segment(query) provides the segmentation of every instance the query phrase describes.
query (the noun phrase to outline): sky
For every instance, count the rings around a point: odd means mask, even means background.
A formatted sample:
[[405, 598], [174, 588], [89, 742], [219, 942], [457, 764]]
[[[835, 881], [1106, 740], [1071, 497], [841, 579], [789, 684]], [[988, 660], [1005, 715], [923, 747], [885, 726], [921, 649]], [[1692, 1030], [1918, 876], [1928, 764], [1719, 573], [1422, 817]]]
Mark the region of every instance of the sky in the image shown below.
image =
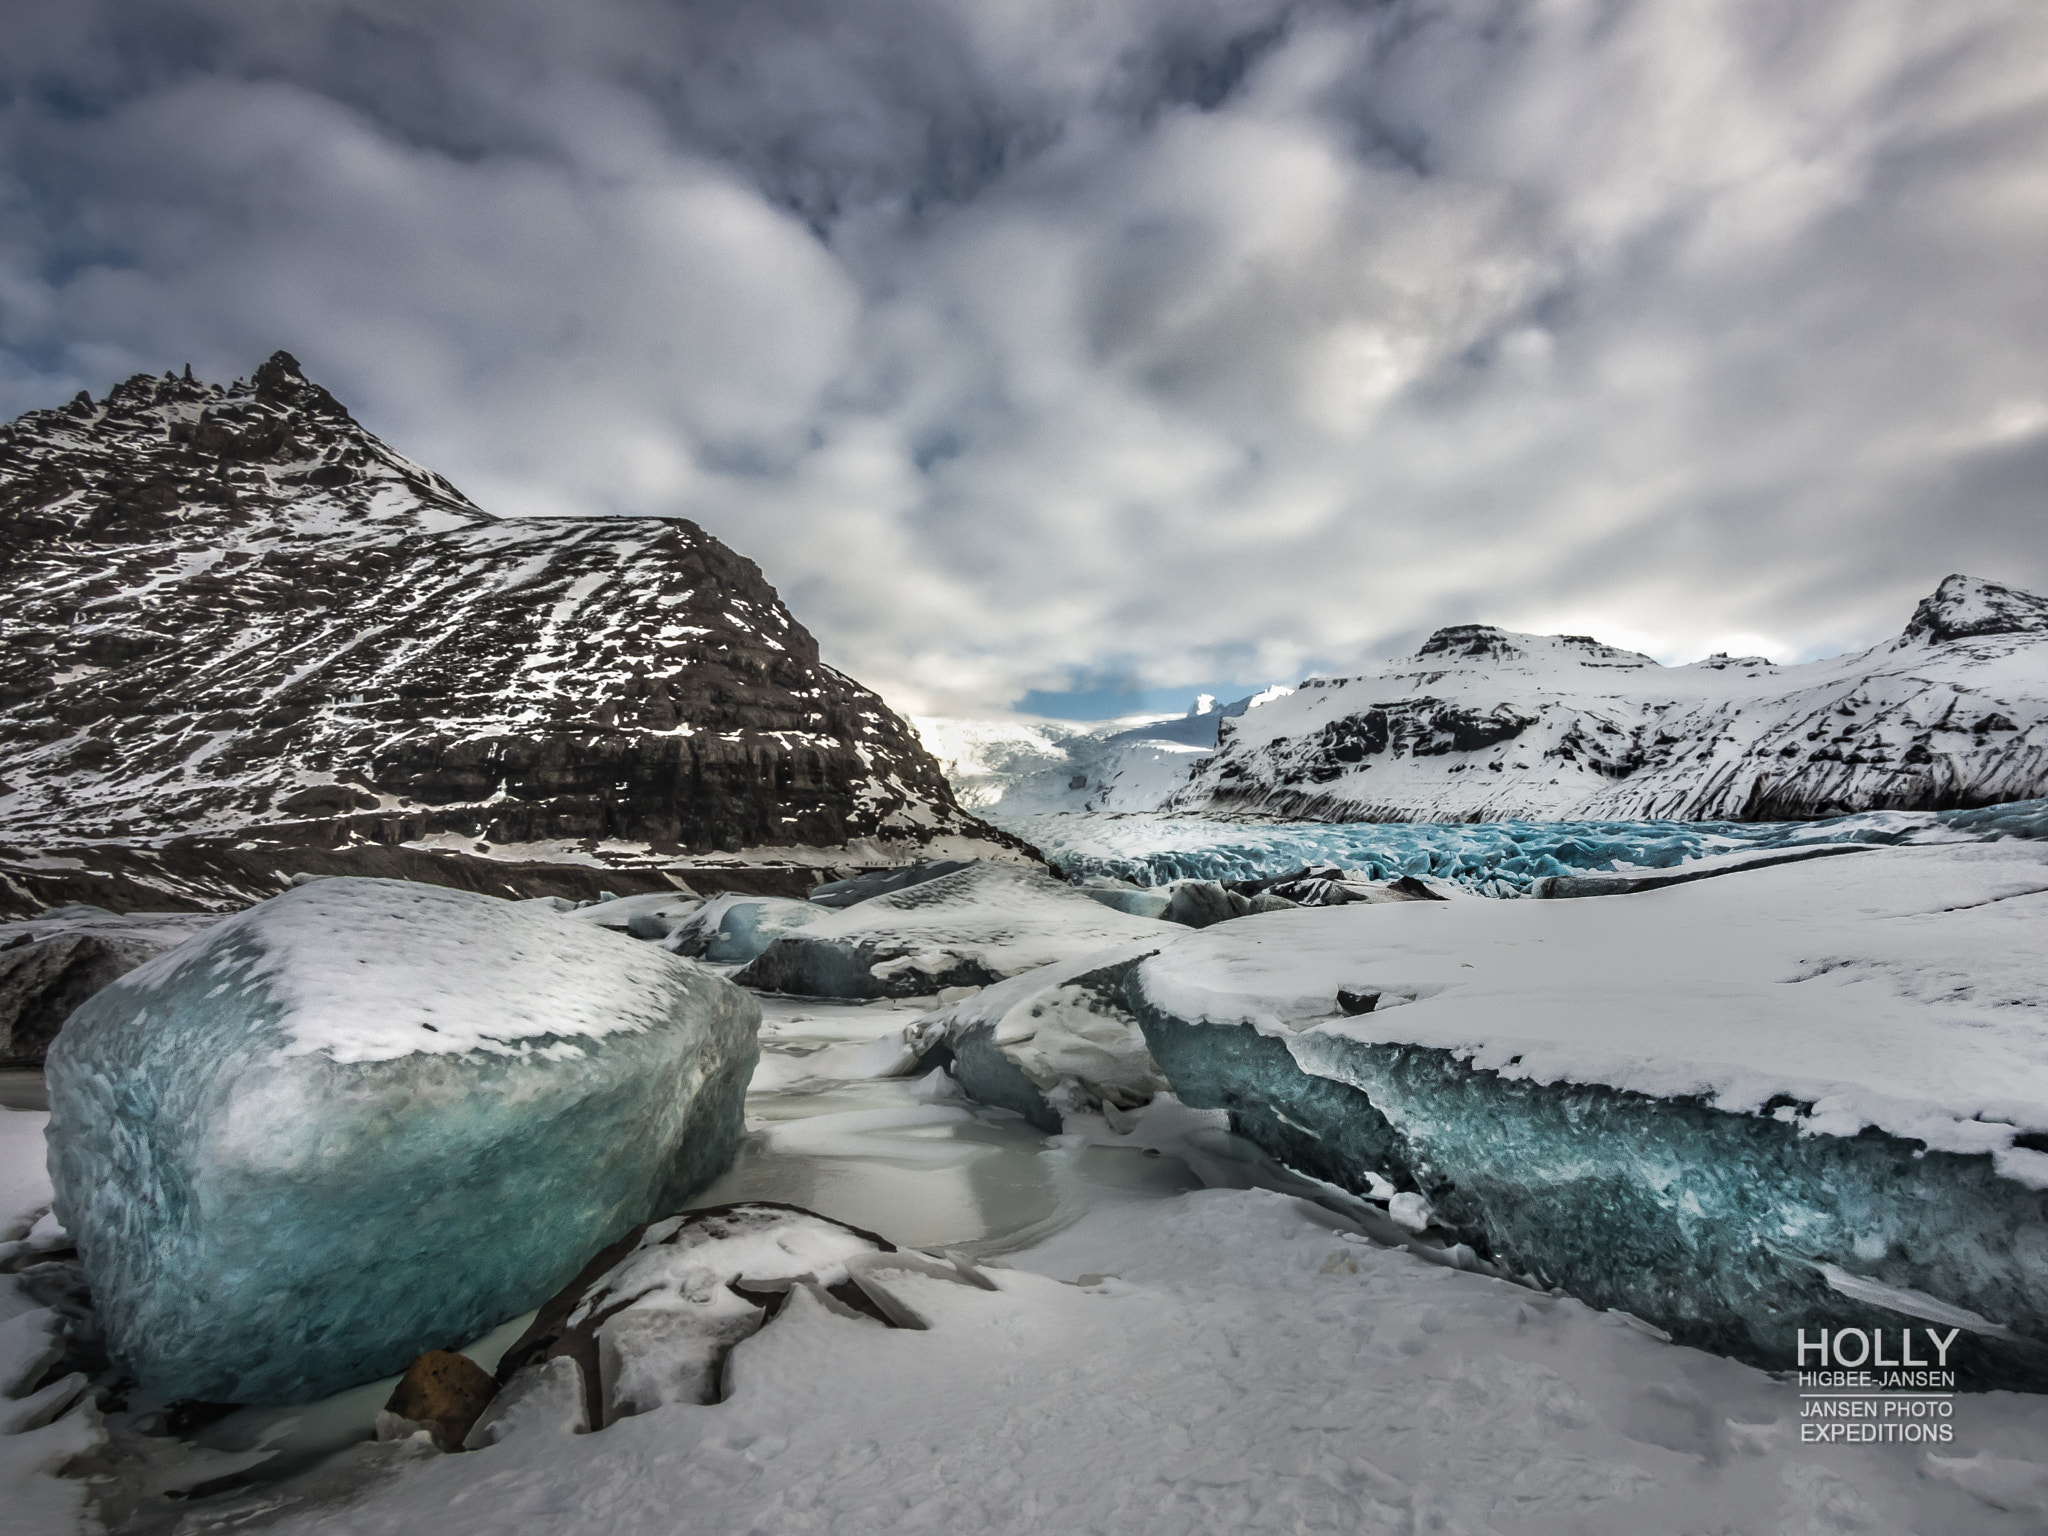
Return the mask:
[[834, 664], [918, 713], [1099, 715], [1371, 665], [1452, 622], [1589, 634], [1678, 663], [1720, 650], [1798, 661], [1880, 641], [1951, 570], [2048, 590], [2048, 9], [2035, 0], [1416, 0], [578, 0], [67, 3], [16, 8], [0, 58], [0, 419], [169, 367], [225, 382], [285, 348], [383, 438], [500, 514], [680, 513], [758, 563]]

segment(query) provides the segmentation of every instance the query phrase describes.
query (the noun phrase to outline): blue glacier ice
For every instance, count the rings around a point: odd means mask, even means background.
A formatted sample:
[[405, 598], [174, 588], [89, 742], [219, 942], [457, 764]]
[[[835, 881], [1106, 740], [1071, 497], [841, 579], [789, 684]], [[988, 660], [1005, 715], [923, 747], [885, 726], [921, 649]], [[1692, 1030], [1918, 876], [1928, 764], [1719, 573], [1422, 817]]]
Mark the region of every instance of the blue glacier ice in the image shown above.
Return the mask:
[[1103, 875], [1150, 887], [1184, 879], [1231, 880], [1268, 878], [1300, 868], [1335, 865], [1376, 882], [1412, 875], [1450, 881], [1484, 895], [1524, 896], [1541, 877], [1666, 869], [1711, 856], [1833, 843], [1859, 843], [1883, 846], [2009, 839], [2048, 839], [2048, 798], [1976, 809], [1940, 812], [1873, 812], [1818, 821], [1760, 823], [1655, 821], [1506, 821], [1463, 823], [1341, 823], [1241, 822], [1158, 814], [1102, 815], [1048, 814], [1007, 820], [1002, 825], [1035, 844], [1072, 879]]
[[1308, 909], [1242, 919], [1193, 933], [1130, 971], [1123, 994], [1156, 1063], [1185, 1104], [1229, 1110], [1234, 1129], [1295, 1168], [1363, 1194], [1383, 1180], [1425, 1199], [1440, 1225], [1506, 1271], [1648, 1320], [1683, 1341], [1777, 1369], [1795, 1368], [1798, 1330], [1937, 1325], [1962, 1329], [1954, 1356], [1963, 1387], [2048, 1389], [2048, 1033], [2038, 1016], [2048, 985], [2048, 847], [2036, 841], [1891, 848], [1767, 868], [1614, 901], [1518, 902], [1475, 900]]
[[743, 1093], [757, 1057], [758, 1005], [695, 965], [573, 918], [471, 893], [389, 880], [322, 879], [250, 909], [106, 988], [69, 1019], [48, 1059], [49, 1153], [59, 1218], [76, 1240], [113, 1359], [156, 1395], [216, 1402], [303, 1402], [398, 1370], [424, 1348], [459, 1346], [557, 1291], [605, 1242], [683, 1199], [729, 1164], [741, 1130]]

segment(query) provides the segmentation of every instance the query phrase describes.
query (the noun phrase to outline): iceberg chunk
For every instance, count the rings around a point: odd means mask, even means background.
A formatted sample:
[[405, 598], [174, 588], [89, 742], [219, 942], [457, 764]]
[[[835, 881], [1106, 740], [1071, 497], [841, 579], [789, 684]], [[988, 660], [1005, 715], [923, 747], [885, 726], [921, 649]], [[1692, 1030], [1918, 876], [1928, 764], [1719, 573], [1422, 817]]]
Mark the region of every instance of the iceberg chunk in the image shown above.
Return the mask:
[[1003, 981], [910, 1026], [904, 1033], [920, 1054], [920, 1066], [946, 1065], [968, 1095], [980, 1102], [1015, 1111], [1043, 1131], [1059, 1133], [1065, 1114], [1098, 1109], [1105, 1104], [1127, 1110], [1147, 1103], [1168, 1085], [1152, 1058], [1124, 995], [1125, 982], [1137, 964], [1183, 936], [1169, 929], [1157, 939], [1035, 969]]
[[734, 980], [760, 990], [843, 998], [930, 996], [950, 986], [984, 986], [1055, 961], [1178, 932], [1174, 925], [1117, 912], [1041, 872], [1020, 866], [984, 862], [894, 893], [871, 898], [776, 939]]
[[156, 1394], [218, 1402], [305, 1401], [403, 1368], [420, 1350], [479, 1335], [557, 1290], [594, 1249], [704, 1184], [730, 1162], [741, 1127], [743, 1092], [757, 1057], [758, 1005], [690, 963], [588, 924], [479, 894], [393, 881], [331, 878], [262, 903], [114, 983], [73, 1015], [49, 1056], [49, 1151], [58, 1215], [77, 1243], [114, 1359]]

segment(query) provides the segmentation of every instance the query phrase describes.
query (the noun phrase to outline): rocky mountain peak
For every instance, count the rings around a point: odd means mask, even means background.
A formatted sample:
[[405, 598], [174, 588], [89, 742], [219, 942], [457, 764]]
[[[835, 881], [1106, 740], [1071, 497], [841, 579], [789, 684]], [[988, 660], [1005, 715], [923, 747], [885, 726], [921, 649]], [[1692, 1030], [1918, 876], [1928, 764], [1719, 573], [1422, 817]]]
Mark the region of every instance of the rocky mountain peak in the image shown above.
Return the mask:
[[1952, 573], [1916, 609], [1904, 631], [1904, 639], [1938, 644], [1976, 636], [2048, 633], [2048, 599], [1985, 579]]
[[1416, 652], [1414, 660], [1438, 659], [1447, 660], [1501, 660], [1525, 654], [1506, 632], [1489, 625], [1466, 624], [1442, 628], [1434, 632]]
[[1450, 626], [1438, 630], [1416, 651], [1414, 661], [1463, 662], [1499, 662], [1531, 658], [1542, 653], [1568, 661], [1604, 665], [1657, 665], [1651, 657], [1610, 645], [1586, 635], [1529, 635], [1501, 630], [1493, 625]]
[[528, 859], [665, 859], [691, 853], [897, 839], [910, 857], [933, 838], [1002, 839], [962, 810], [912, 730], [869, 691], [830, 668], [754, 565], [681, 518], [500, 519], [383, 444], [281, 351], [245, 380], [225, 387], [174, 374], [134, 376], [106, 395], [0, 425], [0, 841], [46, 850], [63, 842], [180, 837], [494, 850], [512, 844]]

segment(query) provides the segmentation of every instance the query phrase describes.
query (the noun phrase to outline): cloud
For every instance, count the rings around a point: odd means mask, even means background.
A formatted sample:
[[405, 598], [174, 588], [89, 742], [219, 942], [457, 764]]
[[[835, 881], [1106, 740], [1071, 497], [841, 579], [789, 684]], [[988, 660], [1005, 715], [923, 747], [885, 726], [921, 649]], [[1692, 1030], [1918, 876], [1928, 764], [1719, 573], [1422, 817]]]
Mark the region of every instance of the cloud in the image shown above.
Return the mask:
[[2048, 589], [2048, 293], [2037, 277], [2048, 224], [2048, 17], [2024, 0], [1790, 8], [1744, 0], [1510, 0], [1458, 3], [872, 0], [468, 5], [173, 1], [43, 7], [0, 60], [0, 410], [10, 414], [183, 362], [225, 378], [285, 345], [385, 437], [501, 512], [683, 512], [759, 562], [839, 665], [916, 709], [994, 709], [1030, 690], [1260, 681], [1362, 664], [1451, 621], [1587, 630], [1676, 659], [1766, 642], [1791, 656], [1876, 640], [1953, 568]]

